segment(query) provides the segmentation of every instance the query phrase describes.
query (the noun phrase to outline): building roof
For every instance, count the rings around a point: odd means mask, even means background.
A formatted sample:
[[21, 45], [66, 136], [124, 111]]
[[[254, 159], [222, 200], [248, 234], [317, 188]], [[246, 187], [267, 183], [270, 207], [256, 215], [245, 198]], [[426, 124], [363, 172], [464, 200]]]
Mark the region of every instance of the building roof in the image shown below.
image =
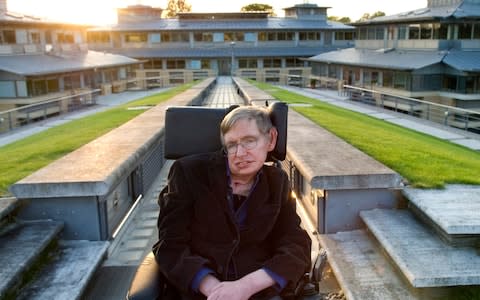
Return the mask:
[[338, 49], [338, 47], [334, 48], [327, 48], [323, 46], [318, 47], [251, 47], [217, 48], [174, 48], [154, 48], [118, 49], [110, 50], [117, 54], [124, 55], [129, 57], [144, 58], [230, 58], [232, 55], [232, 49], [234, 57], [310, 57], [317, 54]]
[[110, 27], [100, 27], [91, 29], [88, 31], [160, 31], [202, 31], [225, 30], [240, 30], [244, 31], [249, 30], [263, 31], [270, 30], [282, 30], [286, 31], [295, 30], [354, 30], [354, 27], [337, 22], [319, 20], [287, 18], [272, 18], [262, 19], [210, 20], [190, 20], [168, 19], [159, 19], [154, 21], [150, 21], [138, 23], [123, 23], [114, 25]]
[[71, 55], [65, 55], [61, 56], [41, 54], [39, 55], [18, 55], [0, 56], [0, 70], [25, 76], [52, 74], [64, 72], [70, 72], [96, 68], [104, 68], [139, 63], [138, 60], [118, 55], [92, 51], [78, 53]]
[[440, 63], [446, 54], [445, 52], [433, 51], [405, 51], [395, 50], [389, 51], [348, 48], [341, 50], [324, 53], [310, 58], [307, 60], [315, 62], [320, 62], [345, 65], [359, 66], [388, 69], [403, 70], [414, 70], [435, 64]]
[[379, 17], [361, 22], [356, 22], [355, 25], [379, 24], [386, 23], [392, 23], [407, 22], [448, 19], [480, 18], [480, 4], [471, 3], [467, 1], [463, 1], [460, 5], [429, 7], [419, 9], [400, 13], [392, 15]]
[[451, 50], [446, 56], [443, 60], [444, 63], [458, 70], [466, 72], [480, 72], [480, 51], [467, 51]]
[[64, 26], [66, 25], [70, 26], [87, 27], [87, 25], [73, 24], [68, 23], [64, 22], [55, 21], [44, 18], [28, 15], [26, 15], [19, 13], [8, 11], [0, 11], [0, 23], [17, 24], [33, 24], [37, 25], [41, 24], [58, 25]]
[[443, 63], [457, 70], [465, 72], [480, 72], [480, 50], [476, 51], [469, 51], [453, 50], [449, 51], [403, 50], [395, 50], [384, 52], [385, 51], [349, 48], [347, 49], [329, 52], [317, 55], [308, 59], [310, 61], [345, 65], [360, 66], [376, 68], [400, 70], [415, 70], [435, 64], [439, 63]]

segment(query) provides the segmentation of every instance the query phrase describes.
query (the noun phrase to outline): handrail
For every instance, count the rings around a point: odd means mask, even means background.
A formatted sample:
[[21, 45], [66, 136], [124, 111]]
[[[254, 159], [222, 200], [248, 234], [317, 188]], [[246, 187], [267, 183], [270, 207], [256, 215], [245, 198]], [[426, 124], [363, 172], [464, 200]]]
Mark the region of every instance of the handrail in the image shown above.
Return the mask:
[[407, 97], [399, 95], [392, 94], [385, 92], [381, 91], [371, 90], [364, 88], [353, 86], [347, 85], [343, 85], [344, 88], [349, 88], [351, 89], [364, 91], [374, 93], [385, 95], [410, 101], [417, 102], [424, 104], [441, 107], [449, 109], [452, 109], [460, 111], [467, 113], [476, 114], [480, 114], [480, 112], [451, 106], [446, 105], [427, 101], [419, 99]]

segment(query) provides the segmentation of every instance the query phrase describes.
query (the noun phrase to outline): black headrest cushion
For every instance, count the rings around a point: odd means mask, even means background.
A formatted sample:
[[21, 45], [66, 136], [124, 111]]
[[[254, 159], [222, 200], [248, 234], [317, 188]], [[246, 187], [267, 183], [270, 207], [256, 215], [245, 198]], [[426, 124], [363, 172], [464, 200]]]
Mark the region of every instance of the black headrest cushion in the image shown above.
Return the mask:
[[[176, 159], [188, 155], [216, 151], [222, 148], [220, 137], [220, 124], [224, 116], [232, 109], [202, 107], [194, 106], [184, 106], [182, 107], [170, 107], [166, 109], [165, 128], [165, 151], [164, 156], [168, 159]], [[284, 103], [280, 102], [275, 102], [268, 107], [270, 117], [273, 124], [278, 130], [278, 135], [276, 147], [269, 155], [269, 160], [284, 160], [286, 155], [288, 106]]]

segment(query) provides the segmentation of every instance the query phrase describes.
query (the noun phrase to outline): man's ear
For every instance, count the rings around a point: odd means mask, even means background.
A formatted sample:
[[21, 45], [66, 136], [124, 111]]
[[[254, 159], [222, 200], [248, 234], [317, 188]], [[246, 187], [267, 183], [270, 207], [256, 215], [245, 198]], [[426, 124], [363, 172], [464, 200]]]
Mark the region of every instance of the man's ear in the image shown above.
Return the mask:
[[273, 150], [275, 148], [277, 140], [278, 132], [276, 128], [274, 127], [272, 127], [269, 132], [269, 141], [270, 139], [268, 146], [268, 150], [269, 152]]

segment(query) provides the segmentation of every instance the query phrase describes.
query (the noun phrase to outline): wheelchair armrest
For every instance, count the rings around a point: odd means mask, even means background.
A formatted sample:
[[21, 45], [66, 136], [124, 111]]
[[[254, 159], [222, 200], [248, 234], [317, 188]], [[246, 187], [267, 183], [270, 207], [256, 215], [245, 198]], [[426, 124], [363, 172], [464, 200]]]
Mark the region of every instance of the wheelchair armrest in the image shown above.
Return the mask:
[[154, 255], [151, 251], [145, 258], [138, 268], [128, 292], [126, 299], [129, 300], [147, 300], [158, 299], [162, 295], [165, 283], [162, 275], [155, 259]]

